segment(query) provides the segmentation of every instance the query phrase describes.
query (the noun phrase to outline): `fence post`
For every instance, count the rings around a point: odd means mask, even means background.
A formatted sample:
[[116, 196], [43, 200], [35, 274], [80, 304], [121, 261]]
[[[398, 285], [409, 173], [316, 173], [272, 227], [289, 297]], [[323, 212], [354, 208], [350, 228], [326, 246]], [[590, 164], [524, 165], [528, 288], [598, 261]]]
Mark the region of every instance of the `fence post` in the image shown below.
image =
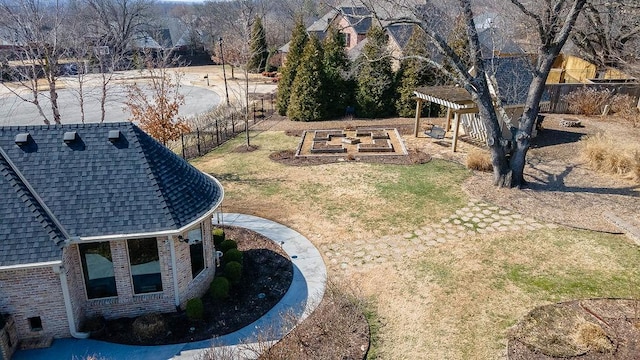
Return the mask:
[[182, 151], [182, 155], [183, 159], [186, 159], [185, 152], [185, 146], [184, 137], [184, 133], [181, 133], [181, 137]]
[[235, 134], [235, 124], [234, 115], [235, 114], [231, 113], [231, 120], [232, 130], [232, 134]]
[[255, 125], [256, 119], [256, 105], [254, 101], [253, 106], [253, 121]]
[[199, 156], [201, 156], [201, 152], [200, 135], [199, 128], [196, 128], [197, 142], [198, 157]]
[[220, 143], [219, 138], [219, 127], [218, 120], [216, 117], [215, 121], [216, 135], [216, 145], [217, 147]]

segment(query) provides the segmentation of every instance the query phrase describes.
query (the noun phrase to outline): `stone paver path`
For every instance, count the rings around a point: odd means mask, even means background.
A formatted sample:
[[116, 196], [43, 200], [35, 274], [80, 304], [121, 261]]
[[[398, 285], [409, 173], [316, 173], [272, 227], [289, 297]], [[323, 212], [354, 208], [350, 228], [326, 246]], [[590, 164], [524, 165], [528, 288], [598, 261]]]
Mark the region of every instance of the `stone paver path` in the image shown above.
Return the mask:
[[447, 242], [459, 240], [469, 236], [499, 232], [520, 231], [531, 231], [546, 227], [557, 227], [553, 224], [543, 224], [532, 218], [515, 213], [484, 202], [472, 201], [463, 208], [455, 211], [452, 215], [437, 222], [403, 234], [385, 236], [381, 238], [359, 239], [352, 242], [341, 242], [319, 246], [320, 250], [325, 258], [328, 267], [334, 270], [361, 269], [394, 260], [399, 260], [406, 257], [409, 252], [421, 253], [429, 247]]

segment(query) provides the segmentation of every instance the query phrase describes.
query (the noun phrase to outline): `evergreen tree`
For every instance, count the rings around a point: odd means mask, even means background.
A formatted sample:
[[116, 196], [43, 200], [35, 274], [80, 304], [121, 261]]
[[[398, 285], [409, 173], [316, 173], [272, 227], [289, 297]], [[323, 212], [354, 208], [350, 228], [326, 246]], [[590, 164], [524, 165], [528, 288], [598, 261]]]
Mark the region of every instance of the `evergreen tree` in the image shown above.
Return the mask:
[[428, 58], [427, 46], [428, 42], [426, 35], [417, 25], [413, 30], [407, 45], [404, 50], [404, 54], [407, 58], [403, 60], [397, 74], [398, 83], [397, 94], [396, 109], [399, 116], [404, 117], [411, 117], [415, 115], [415, 106], [416, 104], [414, 92], [419, 86], [435, 85], [436, 81], [436, 77], [434, 73], [422, 59]]
[[308, 39], [307, 33], [301, 18], [299, 18], [296, 22], [289, 45], [289, 51], [286, 58], [286, 62], [283, 67], [278, 85], [277, 104], [276, 104], [279, 115], [286, 115], [291, 94], [291, 88], [296, 76], [298, 66], [299, 66], [303, 51]]
[[373, 25], [367, 33], [367, 42], [363, 48], [362, 54], [359, 57], [357, 63], [358, 70], [356, 96], [356, 112], [359, 117], [382, 117], [390, 115], [395, 112], [394, 101], [394, 76], [389, 55], [387, 49], [388, 37], [382, 28]]
[[287, 115], [291, 120], [298, 121], [312, 121], [321, 120], [326, 118], [326, 104], [325, 89], [326, 79], [323, 66], [323, 53], [320, 41], [314, 35], [307, 43], [304, 50], [296, 76], [291, 88], [291, 95]]
[[343, 114], [347, 105], [350, 105], [353, 97], [351, 83], [347, 77], [350, 63], [344, 50], [345, 42], [343, 34], [339, 32], [338, 28], [334, 26], [330, 26], [323, 43], [324, 55], [324, 68], [326, 76], [327, 92], [326, 92], [328, 108], [327, 107], [328, 116], [333, 117], [339, 116]]
[[266, 34], [260, 17], [256, 16], [254, 20], [251, 32], [250, 47], [250, 58], [247, 66], [250, 72], [260, 73], [264, 71], [267, 63], [268, 53], [268, 48], [266, 38]]

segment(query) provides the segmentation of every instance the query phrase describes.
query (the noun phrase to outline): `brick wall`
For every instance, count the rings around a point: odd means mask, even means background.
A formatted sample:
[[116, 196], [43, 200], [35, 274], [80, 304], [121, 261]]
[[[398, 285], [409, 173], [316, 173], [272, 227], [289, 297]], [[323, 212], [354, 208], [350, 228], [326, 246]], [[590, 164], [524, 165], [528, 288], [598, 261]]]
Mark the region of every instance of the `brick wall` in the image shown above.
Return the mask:
[[[51, 266], [39, 268], [10, 270], [0, 272], [0, 312], [12, 315], [14, 319], [16, 331], [20, 339], [43, 336], [64, 337], [70, 336], [66, 311], [64, 303], [59, 275], [54, 272]], [[42, 331], [32, 331], [28, 319], [32, 317], [40, 317], [42, 322]]]
[[203, 233], [203, 240], [205, 263], [205, 269], [194, 279], [192, 278], [190, 252], [189, 251], [189, 245], [184, 243], [176, 242], [176, 251], [178, 274], [178, 281], [180, 292], [180, 306], [184, 309], [188, 300], [197, 297], [201, 296], [207, 291], [212, 280], [215, 274], [215, 251], [211, 235], [212, 226], [210, 216], [204, 220], [202, 225]]

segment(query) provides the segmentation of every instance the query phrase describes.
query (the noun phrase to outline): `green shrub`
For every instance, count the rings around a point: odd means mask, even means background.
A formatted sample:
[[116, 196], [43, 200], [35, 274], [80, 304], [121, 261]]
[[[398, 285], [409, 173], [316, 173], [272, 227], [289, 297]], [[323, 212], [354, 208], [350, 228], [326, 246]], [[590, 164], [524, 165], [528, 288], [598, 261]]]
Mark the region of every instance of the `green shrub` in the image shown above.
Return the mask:
[[210, 284], [209, 292], [212, 298], [217, 299], [217, 300], [226, 298], [229, 296], [230, 284], [228, 279], [224, 277], [216, 277]]
[[186, 307], [186, 313], [187, 317], [191, 320], [198, 320], [203, 318], [204, 312], [204, 308], [202, 300], [199, 298], [195, 298], [188, 300]]
[[214, 243], [214, 244], [217, 248], [225, 239], [225, 233], [223, 229], [219, 228], [216, 228], [212, 230], [212, 235]]
[[238, 262], [233, 261], [227, 263], [224, 268], [224, 274], [227, 279], [229, 279], [230, 282], [234, 283], [238, 283], [240, 280], [242, 276], [242, 266], [243, 265]]
[[235, 262], [242, 263], [243, 255], [243, 254], [240, 250], [236, 249], [231, 249], [224, 253], [224, 255], [223, 260], [228, 263], [229, 262]]
[[237, 243], [233, 240], [224, 240], [220, 245], [219, 250], [226, 254], [227, 251], [231, 249], [237, 249]]

